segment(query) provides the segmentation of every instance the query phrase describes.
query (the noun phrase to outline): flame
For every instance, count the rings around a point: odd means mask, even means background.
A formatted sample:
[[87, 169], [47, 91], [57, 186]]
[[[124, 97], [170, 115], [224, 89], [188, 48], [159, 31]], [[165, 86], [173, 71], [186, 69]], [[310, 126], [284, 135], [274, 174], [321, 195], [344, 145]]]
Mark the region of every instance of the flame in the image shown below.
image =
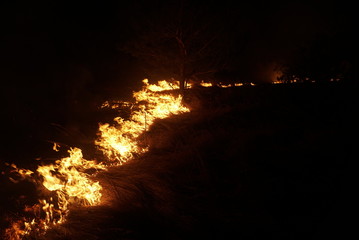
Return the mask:
[[34, 172], [30, 170], [26, 169], [19, 168], [14, 164], [6, 164], [8, 165], [12, 168], [11, 172], [15, 172], [18, 173], [20, 179], [19, 180], [13, 179], [15, 178], [9, 177], [9, 179], [14, 183], [18, 183], [18, 182], [27, 178], [31, 176]]
[[201, 81], [200, 85], [203, 87], [212, 87], [213, 86], [212, 83], [208, 82]]
[[[50, 165], [40, 166], [37, 169], [37, 174], [42, 180], [42, 185], [48, 190], [55, 193], [56, 199], [49, 197], [49, 199], [40, 199], [38, 203], [30, 207], [25, 207], [24, 211], [32, 214], [34, 218], [24, 218], [12, 223], [11, 227], [6, 230], [5, 234], [8, 239], [21, 239], [35, 230], [38, 234], [43, 234], [50, 227], [64, 222], [69, 212], [70, 204], [75, 205], [95, 205], [100, 203], [102, 186], [98, 182], [91, 180], [90, 175], [84, 172], [89, 169], [106, 169], [102, 163], [97, 163], [94, 161], [84, 160], [81, 149], [77, 148], [73, 148], [68, 151], [70, 156], [61, 159]], [[19, 169], [13, 163], [12, 168], [23, 178], [30, 178], [35, 174], [31, 170]]]
[[[130, 117], [126, 119], [119, 117], [114, 118], [114, 125], [110, 125], [109, 123], [99, 124], [98, 137], [94, 144], [101, 150], [108, 161], [98, 162], [94, 160], [87, 160], [83, 158], [82, 150], [78, 148], [71, 148], [68, 152], [70, 156], [56, 160], [54, 164], [39, 166], [36, 171], [36, 173], [30, 170], [20, 169], [13, 163], [11, 166], [15, 172], [20, 176], [21, 180], [28, 179], [36, 183], [40, 181], [42, 186], [53, 194], [46, 199], [39, 199], [38, 203], [31, 206], [26, 206], [24, 212], [28, 213], [32, 217], [24, 217], [12, 222], [11, 226], [5, 231], [5, 238], [12, 240], [19, 240], [30, 234], [40, 235], [45, 233], [51, 227], [65, 222], [70, 210], [74, 206], [91, 206], [101, 204], [102, 187], [98, 181], [92, 180], [97, 171], [105, 171], [108, 166], [118, 165], [118, 166], [131, 159], [137, 154], [143, 153], [147, 151], [147, 147], [139, 147], [137, 138], [151, 126], [156, 118], [167, 118], [172, 114], [179, 114], [190, 110], [182, 105], [182, 96], [178, 94], [176, 96], [168, 92], [170, 90], [179, 89], [179, 84], [176, 82], [159, 81], [158, 84], [149, 84], [148, 79], [144, 79], [143, 82], [143, 90], [133, 93], [134, 103], [115, 101], [111, 102], [107, 101], [101, 105], [102, 108], [109, 107], [107, 108], [117, 109], [121, 107], [130, 107], [132, 111]], [[53, 146], [53, 151], [59, 151], [59, 145], [55, 143]], [[96, 171], [87, 171], [93, 169]]]
[[[134, 110], [128, 120], [118, 117], [114, 119], [116, 125], [112, 126], [107, 123], [99, 125], [99, 139], [94, 142], [99, 148], [108, 158], [113, 164], [118, 165], [122, 164], [132, 158], [136, 154], [140, 154], [147, 151], [147, 148], [139, 147], [136, 139], [153, 124], [154, 120], [165, 118], [173, 114], [177, 114], [190, 111], [190, 110], [182, 105], [182, 95], [174, 96], [168, 93], [160, 93], [169, 90], [179, 89], [179, 83], [170, 83], [166, 81], [159, 81], [157, 85], [153, 84], [149, 84], [148, 79], [144, 79], [143, 82], [144, 86], [142, 90], [132, 94], [135, 100], [136, 110]], [[126, 102], [125, 101], [122, 106], [134, 106]], [[115, 102], [114, 105], [119, 106], [119, 102]], [[105, 106], [112, 108], [107, 102]]]
[[58, 152], [59, 150], [60, 145], [56, 143], [54, 143], [53, 148], [54, 151]]
[[88, 169], [105, 169], [104, 165], [94, 161], [84, 160], [81, 149], [77, 148], [73, 148], [68, 151], [70, 156], [56, 161], [55, 165], [42, 166], [38, 167], [37, 171], [43, 178], [43, 186], [52, 191], [56, 191], [59, 203], [59, 208], [65, 212], [67, 211], [67, 204], [71, 198], [76, 198], [85, 203], [83, 204], [94, 205], [100, 202], [101, 195], [100, 191], [101, 187], [98, 182], [95, 182], [89, 179], [88, 175], [84, 171]]
[[[216, 86], [222, 88], [228, 88], [233, 87], [233, 85], [236, 87], [238, 87], [246, 85], [255, 86], [255, 83], [249, 82], [251, 83], [245, 84], [241, 82], [232, 82], [234, 83], [230, 83], [226, 84], [224, 83], [220, 83]], [[209, 82], [201, 81], [200, 84], [200, 86], [205, 87], [211, 87], [215, 86], [213, 84]]]

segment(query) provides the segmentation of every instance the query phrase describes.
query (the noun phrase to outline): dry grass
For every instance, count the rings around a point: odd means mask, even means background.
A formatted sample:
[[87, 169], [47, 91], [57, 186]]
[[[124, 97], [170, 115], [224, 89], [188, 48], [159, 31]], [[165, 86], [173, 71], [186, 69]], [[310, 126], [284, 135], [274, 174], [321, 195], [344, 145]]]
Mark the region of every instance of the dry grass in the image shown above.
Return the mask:
[[345, 196], [349, 179], [348, 170], [352, 155], [353, 146], [350, 137], [352, 106], [344, 90], [340, 88], [280, 88], [251, 89], [247, 92], [232, 89], [226, 92], [198, 92], [189, 97], [189, 103], [196, 106], [191, 113], [157, 121], [152, 128], [141, 137], [141, 142], [150, 146], [149, 152], [128, 163], [101, 173], [97, 177], [105, 187], [104, 195], [105, 205], [97, 207], [73, 209], [67, 223], [48, 232], [44, 239], [70, 240], [85, 239], [91, 240], [124, 239], [311, 239], [324, 239], [330, 236], [342, 236], [346, 214], [337, 209], [337, 205], [346, 201]]

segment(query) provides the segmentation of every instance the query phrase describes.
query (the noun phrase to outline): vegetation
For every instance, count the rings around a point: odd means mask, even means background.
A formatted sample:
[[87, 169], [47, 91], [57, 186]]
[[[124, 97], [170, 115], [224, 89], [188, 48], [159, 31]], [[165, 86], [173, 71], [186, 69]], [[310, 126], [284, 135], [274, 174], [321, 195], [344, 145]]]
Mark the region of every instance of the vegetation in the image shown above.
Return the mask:
[[[132, 33], [126, 42], [119, 44], [119, 50], [128, 53], [136, 58], [148, 78], [155, 81], [166, 79], [175, 79], [180, 82], [180, 87], [182, 90], [186, 88], [189, 81], [196, 82], [203, 80], [213, 80], [213, 74], [223, 69], [228, 63], [228, 55], [231, 50], [229, 47], [235, 39], [230, 39], [231, 31], [228, 31], [228, 26], [224, 25], [227, 18], [220, 9], [214, 7], [212, 2], [200, 3], [190, 3], [187, 1], [170, 1], [160, 6], [153, 6], [152, 3], [135, 9], [138, 14], [134, 14], [131, 26], [133, 27]], [[140, 15], [145, 13], [145, 17]]]
[[150, 146], [149, 152], [137, 159], [103, 173], [97, 177], [106, 184], [105, 197], [109, 204], [105, 206], [72, 210], [68, 223], [50, 231], [45, 239], [143, 239], [147, 238], [168, 239], [226, 239], [235, 237], [241, 239], [324, 239], [328, 237], [347, 238], [350, 234], [351, 189], [352, 176], [350, 170], [353, 158], [354, 145], [351, 134], [354, 126], [353, 95], [350, 89], [345, 85], [334, 83], [326, 86], [313, 84], [268, 85], [225, 89], [206, 88], [193, 91], [187, 103], [194, 108], [192, 112], [157, 121], [150, 130], [143, 135], [142, 141]]

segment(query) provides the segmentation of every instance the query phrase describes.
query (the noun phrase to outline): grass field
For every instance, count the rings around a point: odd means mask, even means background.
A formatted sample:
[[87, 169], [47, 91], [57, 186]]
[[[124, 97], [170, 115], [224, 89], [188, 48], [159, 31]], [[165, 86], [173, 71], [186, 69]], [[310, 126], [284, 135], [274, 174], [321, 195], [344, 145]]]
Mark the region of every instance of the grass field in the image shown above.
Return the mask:
[[347, 239], [355, 228], [350, 219], [353, 209], [354, 158], [357, 98], [353, 87], [340, 83], [327, 84], [292, 84], [249, 86], [224, 89], [208, 88], [189, 90], [186, 94], [186, 104], [192, 108], [191, 112], [157, 121], [140, 139], [141, 143], [151, 147], [147, 153], [119, 167], [115, 167], [95, 177], [103, 184], [105, 205], [97, 207], [73, 209], [66, 223], [49, 231], [43, 239], [102, 239], [249, 239], [325, 239], [330, 238]]

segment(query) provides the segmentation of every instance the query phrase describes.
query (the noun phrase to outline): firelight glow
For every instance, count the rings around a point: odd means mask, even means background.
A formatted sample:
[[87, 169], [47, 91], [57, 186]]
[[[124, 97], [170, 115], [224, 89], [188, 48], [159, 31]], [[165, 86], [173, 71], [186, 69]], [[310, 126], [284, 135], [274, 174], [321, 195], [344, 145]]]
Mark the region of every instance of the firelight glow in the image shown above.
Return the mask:
[[[132, 159], [135, 154], [141, 154], [147, 151], [147, 147], [140, 147], [137, 142], [137, 138], [148, 129], [153, 123], [155, 119], [160, 119], [168, 117], [174, 114], [178, 114], [190, 111], [189, 109], [182, 105], [182, 95], [175, 96], [170, 90], [179, 89], [179, 83], [170, 83], [166, 81], [159, 81], [158, 84], [150, 84], [145, 78], [142, 90], [133, 93], [134, 103], [115, 101], [112, 103], [108, 101], [101, 106], [113, 109], [136, 106], [127, 120], [119, 116], [113, 119], [114, 123], [99, 124], [98, 134], [98, 138], [94, 143], [103, 154], [105, 158], [103, 161], [99, 162], [95, 160], [87, 160], [83, 158], [82, 150], [78, 148], [71, 148], [68, 152], [70, 157], [65, 157], [58, 160], [53, 164], [41, 166], [37, 168], [36, 173], [30, 170], [20, 169], [15, 165], [11, 165], [14, 171], [19, 175], [22, 180], [27, 179], [35, 183], [40, 183], [39, 190], [44, 188], [52, 193], [48, 198], [40, 199], [37, 204], [25, 207], [24, 212], [33, 217], [22, 217], [16, 220], [13, 220], [11, 226], [5, 231], [5, 239], [14, 240], [18, 240], [23, 239], [30, 235], [35, 237], [45, 234], [47, 230], [54, 226], [65, 222], [71, 209], [78, 206], [92, 206], [101, 204], [102, 188], [100, 182], [93, 180], [98, 171], [106, 171], [109, 166], [119, 166]], [[59, 145], [54, 143], [53, 150], [58, 151]], [[92, 169], [96, 171], [87, 171]]]

